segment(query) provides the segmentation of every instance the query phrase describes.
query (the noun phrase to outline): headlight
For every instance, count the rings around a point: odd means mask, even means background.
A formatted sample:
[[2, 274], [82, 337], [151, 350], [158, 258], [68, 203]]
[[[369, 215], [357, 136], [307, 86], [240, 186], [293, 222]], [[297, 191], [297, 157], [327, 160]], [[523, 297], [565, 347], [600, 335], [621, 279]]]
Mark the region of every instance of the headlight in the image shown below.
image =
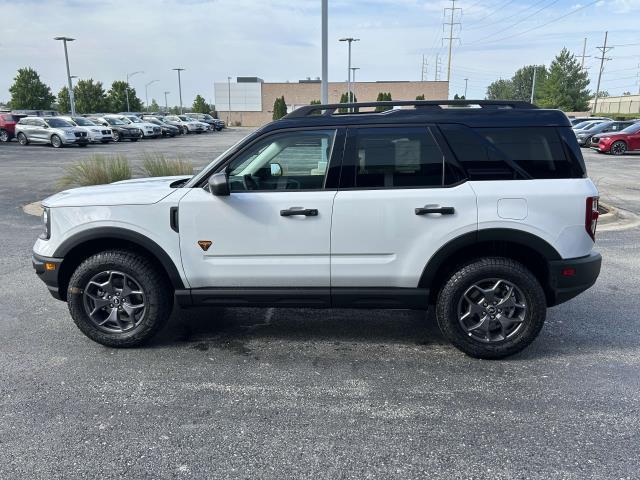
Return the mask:
[[43, 210], [42, 218], [43, 226], [43, 232], [40, 236], [41, 239], [46, 240], [50, 239], [51, 231], [51, 216], [49, 208], [45, 207]]

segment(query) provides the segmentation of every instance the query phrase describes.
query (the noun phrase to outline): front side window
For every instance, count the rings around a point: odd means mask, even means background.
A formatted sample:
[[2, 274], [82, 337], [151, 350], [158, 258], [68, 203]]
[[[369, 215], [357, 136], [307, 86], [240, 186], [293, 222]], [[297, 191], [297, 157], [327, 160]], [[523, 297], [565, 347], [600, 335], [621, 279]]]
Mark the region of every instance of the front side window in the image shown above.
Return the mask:
[[60, 128], [70, 127], [74, 126], [70, 123], [64, 120], [56, 118], [50, 118], [52, 119], [47, 119], [46, 122], [51, 128]]
[[364, 128], [355, 130], [354, 146], [350, 149], [355, 163], [355, 188], [380, 188], [425, 187], [442, 186], [444, 174], [444, 157], [428, 127], [377, 127], [375, 128]]
[[229, 179], [231, 191], [239, 191], [254, 190], [260, 191], [271, 190], [299, 190], [322, 189], [323, 187], [336, 133], [335, 130], [315, 130], [302, 132], [288, 132], [270, 136], [256, 143], [231, 162], [228, 167]]
[[620, 131], [620, 133], [629, 134], [634, 134], [640, 132], [640, 122], [629, 126]]

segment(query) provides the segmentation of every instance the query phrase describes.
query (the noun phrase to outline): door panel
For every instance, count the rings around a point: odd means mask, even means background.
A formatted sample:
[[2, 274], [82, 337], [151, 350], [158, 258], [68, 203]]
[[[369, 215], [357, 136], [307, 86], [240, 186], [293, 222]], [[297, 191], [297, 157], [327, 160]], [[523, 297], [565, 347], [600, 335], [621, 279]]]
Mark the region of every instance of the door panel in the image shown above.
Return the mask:
[[[415, 288], [426, 264], [433, 254], [449, 241], [463, 234], [477, 230], [477, 211], [475, 194], [468, 183], [450, 188], [367, 190], [339, 191], [335, 200], [332, 226], [331, 287], [398, 287]], [[452, 215], [433, 214], [417, 215], [414, 210], [427, 205], [436, 205], [455, 208]]]

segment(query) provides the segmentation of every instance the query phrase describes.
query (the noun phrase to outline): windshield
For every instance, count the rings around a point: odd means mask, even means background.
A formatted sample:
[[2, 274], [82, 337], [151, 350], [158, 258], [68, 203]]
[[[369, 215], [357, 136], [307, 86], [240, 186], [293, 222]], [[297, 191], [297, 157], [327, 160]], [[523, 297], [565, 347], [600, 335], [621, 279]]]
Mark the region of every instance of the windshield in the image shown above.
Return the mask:
[[132, 123], [144, 123], [139, 118], [134, 116], [127, 117], [127, 119]]
[[122, 121], [117, 119], [111, 118], [105, 118], [106, 122], [110, 124], [111, 125], [125, 125], [125, 122]]
[[55, 128], [61, 128], [72, 127], [74, 126], [70, 123], [64, 120], [57, 118], [48, 118], [50, 119], [45, 119], [45, 121], [50, 127]]
[[144, 121], [158, 125], [161, 125], [161, 122], [158, 120], [154, 118], [145, 118]]
[[184, 121], [188, 121], [192, 120], [190, 119], [186, 116], [183, 115], [179, 116], [180, 119]]
[[592, 121], [583, 121], [574, 125], [573, 128], [575, 130], [583, 129], [590, 124], [594, 122]]
[[620, 133], [628, 134], [632, 134], [636, 133], [640, 131], [640, 122], [634, 124], [627, 127], [619, 132]]
[[592, 123], [584, 127], [583, 126], [583, 130], [590, 130], [604, 122], [592, 122]]
[[203, 168], [200, 172], [189, 180], [185, 187], [192, 187], [200, 181], [203, 177], [207, 175], [211, 167], [215, 165], [230, 154], [233, 151], [239, 147], [248, 138], [243, 138], [234, 144], [221, 154], [217, 157], [209, 164]]
[[95, 126], [95, 124], [89, 120], [85, 118], [81, 117], [75, 117], [72, 119], [74, 123], [80, 126]]
[[203, 117], [204, 119], [209, 120], [213, 120], [213, 117], [211, 115], [205, 114]]

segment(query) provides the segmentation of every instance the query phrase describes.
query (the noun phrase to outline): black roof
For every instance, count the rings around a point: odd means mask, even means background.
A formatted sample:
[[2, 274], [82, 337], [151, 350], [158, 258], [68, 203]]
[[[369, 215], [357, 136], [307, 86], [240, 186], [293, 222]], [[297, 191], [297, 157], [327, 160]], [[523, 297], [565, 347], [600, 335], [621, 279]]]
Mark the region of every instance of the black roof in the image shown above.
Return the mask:
[[[375, 125], [380, 124], [399, 124], [452, 123], [461, 124], [471, 127], [536, 127], [553, 126], [570, 127], [571, 123], [562, 111], [556, 110], [540, 109], [530, 103], [514, 101], [458, 100], [448, 101], [405, 101], [371, 102], [347, 104], [311, 105], [299, 108], [281, 119], [270, 123], [258, 131], [261, 133], [277, 129], [298, 127]], [[364, 111], [364, 108], [384, 107], [393, 108], [382, 112]], [[349, 109], [347, 113], [340, 113], [337, 109]]]

